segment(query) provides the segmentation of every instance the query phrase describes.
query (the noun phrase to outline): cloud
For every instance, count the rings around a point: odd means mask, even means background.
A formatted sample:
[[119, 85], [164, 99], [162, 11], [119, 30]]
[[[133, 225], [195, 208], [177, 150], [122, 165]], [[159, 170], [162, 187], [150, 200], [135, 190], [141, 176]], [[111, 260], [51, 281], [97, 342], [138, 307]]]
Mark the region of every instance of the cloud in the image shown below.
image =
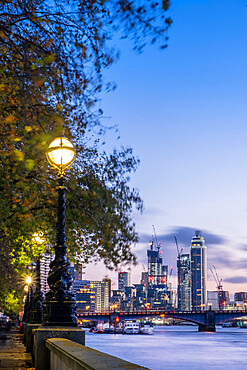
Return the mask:
[[[179, 244], [185, 246], [189, 247], [191, 245], [191, 241], [192, 237], [195, 235], [195, 230], [200, 230], [203, 237], [204, 237], [206, 245], [208, 246], [212, 244], [217, 245], [221, 245], [226, 243], [226, 239], [219, 235], [201, 229], [181, 226], [174, 226], [174, 228], [168, 233], [158, 235], [158, 239], [161, 243], [162, 244], [174, 244], [174, 235], [176, 235]], [[151, 239], [152, 241], [152, 235], [148, 234], [141, 234], [140, 237], [140, 242], [143, 243], [148, 243]]]
[[[201, 229], [201, 233], [205, 240], [205, 243], [208, 248], [208, 268], [215, 264], [218, 270], [228, 268], [237, 269], [246, 268], [246, 264], [244, 260], [240, 260], [236, 261], [236, 256], [232, 254], [232, 248], [230, 249], [228, 244], [228, 240], [222, 236], [206, 230]], [[191, 238], [195, 235], [195, 231], [200, 228], [195, 228], [183, 226], [174, 226], [166, 233], [157, 235], [158, 242], [161, 242], [161, 248], [164, 265], [165, 264], [176, 266], [177, 255], [177, 249], [175, 244], [174, 235], [176, 235], [180, 248], [183, 248], [183, 253], [190, 253]], [[138, 263], [147, 264], [147, 250], [149, 246], [149, 243], [152, 239], [152, 234], [143, 233], [139, 235], [140, 240], [133, 252], [136, 254]], [[174, 273], [176, 273], [176, 268], [175, 266]]]
[[228, 282], [230, 283], [237, 284], [246, 283], [247, 281], [247, 277], [243, 276], [233, 276], [235, 277], [231, 277], [224, 279], [224, 282]]
[[245, 251], [247, 251], [247, 244], [241, 244], [241, 249]]

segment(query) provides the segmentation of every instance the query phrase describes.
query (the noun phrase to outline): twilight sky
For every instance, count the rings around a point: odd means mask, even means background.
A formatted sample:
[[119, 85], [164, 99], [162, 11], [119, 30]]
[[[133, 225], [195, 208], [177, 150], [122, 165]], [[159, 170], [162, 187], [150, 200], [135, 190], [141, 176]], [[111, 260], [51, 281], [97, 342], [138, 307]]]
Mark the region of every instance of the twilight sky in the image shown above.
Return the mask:
[[[133, 147], [135, 155], [141, 160], [140, 167], [132, 177], [131, 185], [139, 189], [145, 205], [144, 213], [132, 215], [140, 238], [140, 243], [133, 248], [138, 257], [139, 265], [132, 269], [132, 283], [138, 283], [143, 264], [147, 267], [146, 249], [153, 233], [152, 225], [155, 225], [157, 235], [162, 247], [164, 264], [176, 266], [176, 249], [173, 238], [175, 233], [184, 252], [189, 252], [190, 242], [196, 228], [201, 230], [208, 248], [208, 268], [215, 264], [219, 275], [223, 280], [223, 288], [233, 293], [242, 290], [247, 291], [247, 101], [247, 0], [174, 0], [171, 5], [170, 14], [174, 22], [169, 31], [168, 49], [162, 51], [154, 46], [147, 47], [140, 56], [131, 50], [131, 41], [122, 41], [117, 44], [121, 51], [120, 60], [105, 73], [105, 78], [116, 82], [118, 86], [117, 90], [103, 97], [101, 105], [109, 123], [119, 125], [120, 140], [112, 133], [107, 139], [113, 147], [123, 145]], [[106, 275], [116, 281], [116, 273], [91, 265], [86, 268], [84, 277], [88, 279], [100, 279]], [[208, 289], [215, 290], [215, 283], [209, 270], [208, 275]], [[175, 272], [172, 280], [173, 288], [176, 288]], [[117, 289], [116, 282], [112, 289]]]

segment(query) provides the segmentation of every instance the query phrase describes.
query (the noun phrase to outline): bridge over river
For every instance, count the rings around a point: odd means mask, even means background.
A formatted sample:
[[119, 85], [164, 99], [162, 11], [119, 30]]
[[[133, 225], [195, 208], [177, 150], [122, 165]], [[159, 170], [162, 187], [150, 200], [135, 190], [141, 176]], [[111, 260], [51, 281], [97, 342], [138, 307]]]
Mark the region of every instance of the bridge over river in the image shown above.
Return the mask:
[[209, 331], [214, 332], [216, 325], [230, 320], [238, 318], [247, 317], [247, 310], [212, 311], [214, 310], [202, 311], [176, 311], [154, 310], [146, 310], [144, 311], [135, 311], [131, 312], [121, 311], [94, 313], [87, 312], [83, 313], [77, 313], [78, 319], [85, 319], [97, 321], [108, 321], [114, 323], [117, 317], [121, 321], [126, 320], [157, 317], [175, 318], [194, 323], [198, 325], [199, 331]]

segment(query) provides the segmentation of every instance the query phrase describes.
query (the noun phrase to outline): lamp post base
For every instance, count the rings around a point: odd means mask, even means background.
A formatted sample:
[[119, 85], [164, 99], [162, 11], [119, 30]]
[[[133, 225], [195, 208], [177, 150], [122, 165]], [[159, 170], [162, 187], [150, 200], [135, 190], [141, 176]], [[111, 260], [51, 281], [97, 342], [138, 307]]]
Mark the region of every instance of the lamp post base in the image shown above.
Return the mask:
[[76, 307], [76, 303], [74, 299], [70, 296], [66, 296], [65, 298], [58, 299], [54, 297], [50, 298], [46, 303], [46, 299], [43, 303], [43, 319], [42, 326], [64, 326], [69, 327], [67, 326], [75, 327], [77, 326]]

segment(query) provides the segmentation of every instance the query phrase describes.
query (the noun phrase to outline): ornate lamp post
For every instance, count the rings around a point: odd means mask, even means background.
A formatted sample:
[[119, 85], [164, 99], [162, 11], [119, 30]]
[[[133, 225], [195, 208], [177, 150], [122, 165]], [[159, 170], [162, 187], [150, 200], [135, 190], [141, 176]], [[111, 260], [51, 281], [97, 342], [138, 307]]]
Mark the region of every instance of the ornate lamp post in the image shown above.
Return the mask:
[[24, 322], [28, 322], [26, 321], [27, 319], [27, 315], [30, 302], [30, 298], [29, 294], [30, 296], [29, 285], [31, 284], [32, 280], [31, 276], [27, 276], [26, 281], [25, 280], [26, 284], [24, 288], [24, 291], [27, 293], [24, 306], [24, 311], [22, 321]]
[[[37, 261], [36, 266], [35, 287], [35, 293], [34, 295], [32, 308], [30, 314], [30, 323], [34, 324], [39, 323], [41, 323], [42, 313], [42, 308], [43, 294], [41, 290], [40, 268], [40, 258], [38, 258]], [[33, 240], [38, 244], [42, 244], [44, 243], [44, 239], [41, 234], [35, 233], [33, 236]]]
[[26, 282], [28, 286], [28, 296], [29, 296], [27, 309], [26, 314], [26, 322], [29, 323], [30, 319], [30, 315], [33, 303], [33, 275], [36, 267], [36, 263], [33, 261], [28, 264], [29, 276], [27, 276], [26, 281]]
[[57, 233], [57, 237], [55, 249], [55, 257], [50, 266], [50, 271], [48, 277], [48, 282], [50, 289], [43, 303], [43, 325], [48, 326], [77, 326], [76, 309], [76, 303], [73, 294], [69, 292], [73, 279], [70, 272], [70, 263], [66, 257], [67, 248], [66, 244], [65, 225], [65, 180], [64, 178], [65, 170], [71, 166], [75, 159], [76, 153], [72, 144], [66, 137], [58, 137], [50, 145], [46, 154], [49, 164], [55, 168], [58, 172], [57, 181], [58, 181], [58, 185], [56, 189], [58, 193], [58, 212]]

